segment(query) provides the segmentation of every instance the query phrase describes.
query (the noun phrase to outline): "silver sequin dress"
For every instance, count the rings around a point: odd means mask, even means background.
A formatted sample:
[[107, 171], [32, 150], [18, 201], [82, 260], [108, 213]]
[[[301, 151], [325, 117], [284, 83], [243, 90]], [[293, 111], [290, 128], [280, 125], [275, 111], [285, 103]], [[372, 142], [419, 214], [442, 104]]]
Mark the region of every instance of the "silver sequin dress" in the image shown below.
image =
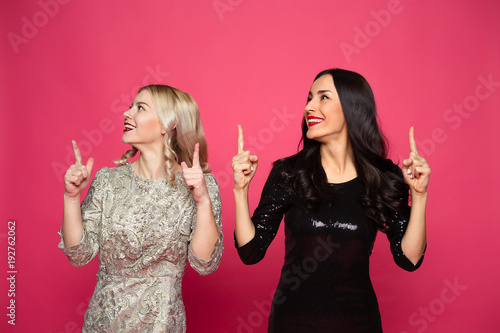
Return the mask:
[[86, 313], [82, 332], [186, 332], [185, 311], [182, 298], [181, 284], [187, 261], [201, 275], [210, 274], [218, 268], [223, 250], [223, 241], [221, 221], [221, 203], [218, 185], [212, 174], [205, 174], [205, 179], [212, 203], [213, 212], [220, 235], [209, 261], [201, 260], [194, 255], [190, 245], [196, 220], [196, 204], [180, 173], [171, 185], [164, 179], [146, 179], [138, 177], [129, 164], [113, 168], [104, 168], [98, 171], [81, 206], [84, 225], [80, 244], [66, 249], [62, 240], [59, 245], [74, 266], [86, 265], [99, 253], [99, 270], [97, 274], [97, 284]]

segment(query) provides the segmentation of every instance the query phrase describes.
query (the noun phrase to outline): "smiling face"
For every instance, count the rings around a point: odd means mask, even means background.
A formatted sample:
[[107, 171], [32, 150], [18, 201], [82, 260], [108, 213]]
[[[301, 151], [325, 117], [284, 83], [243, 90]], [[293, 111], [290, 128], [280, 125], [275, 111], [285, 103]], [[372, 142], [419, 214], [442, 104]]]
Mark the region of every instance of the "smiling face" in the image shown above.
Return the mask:
[[142, 90], [135, 98], [129, 110], [124, 113], [124, 127], [122, 139], [122, 142], [129, 144], [141, 150], [140, 146], [149, 145], [157, 145], [162, 148], [163, 144], [163, 137], [166, 131], [162, 127], [150, 94], [147, 90]]
[[308, 101], [305, 110], [304, 116], [308, 127], [307, 138], [315, 140], [319, 142], [324, 143], [343, 136], [347, 137], [347, 128], [345, 119], [340, 100], [331, 75], [327, 74], [320, 77], [313, 83], [308, 96]]

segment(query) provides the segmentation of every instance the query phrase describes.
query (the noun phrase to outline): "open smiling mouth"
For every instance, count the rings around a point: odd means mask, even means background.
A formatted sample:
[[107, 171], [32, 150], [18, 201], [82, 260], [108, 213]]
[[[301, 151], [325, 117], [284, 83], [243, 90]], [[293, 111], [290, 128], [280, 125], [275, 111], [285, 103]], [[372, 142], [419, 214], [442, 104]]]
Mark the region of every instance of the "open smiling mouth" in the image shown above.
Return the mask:
[[124, 124], [124, 129], [123, 131], [125, 132], [130, 131], [135, 129], [136, 127], [127, 123]]
[[322, 118], [311, 116], [310, 115], [307, 119], [308, 125], [310, 127], [318, 124], [324, 121], [324, 119]]

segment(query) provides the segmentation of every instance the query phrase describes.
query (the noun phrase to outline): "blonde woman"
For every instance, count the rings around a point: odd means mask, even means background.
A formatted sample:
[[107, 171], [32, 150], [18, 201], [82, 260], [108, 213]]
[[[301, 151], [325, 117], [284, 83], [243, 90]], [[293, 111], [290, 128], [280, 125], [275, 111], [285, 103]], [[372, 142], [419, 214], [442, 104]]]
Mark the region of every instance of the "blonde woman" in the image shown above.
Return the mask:
[[[80, 208], [80, 194], [89, 183], [93, 162], [92, 157], [84, 165], [77, 144], [73, 141], [75, 162], [65, 174], [64, 213], [59, 246], [75, 266], [85, 265], [99, 253], [99, 268], [96, 287], [85, 316], [83, 332], [186, 332], [185, 311], [182, 299], [181, 283], [187, 261], [201, 275], [210, 274], [218, 268], [223, 250], [220, 195], [218, 185], [207, 163], [207, 147], [197, 105], [190, 95], [172, 87], [161, 85], [150, 85], [140, 89], [129, 110], [124, 113], [124, 128], [122, 141], [133, 147], [123, 155], [116, 168], [102, 168], [97, 173]], [[131, 163], [127, 160], [138, 152], [140, 156]]]

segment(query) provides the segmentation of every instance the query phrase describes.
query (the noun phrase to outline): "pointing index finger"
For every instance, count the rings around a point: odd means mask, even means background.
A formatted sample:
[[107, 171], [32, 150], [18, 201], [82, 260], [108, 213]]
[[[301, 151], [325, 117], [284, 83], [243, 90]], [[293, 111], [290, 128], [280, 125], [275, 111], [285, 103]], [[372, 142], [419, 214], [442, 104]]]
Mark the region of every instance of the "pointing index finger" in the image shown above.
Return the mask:
[[82, 163], [82, 159], [80, 151], [78, 146], [75, 140], [72, 140], [73, 152], [74, 150], [75, 163], [81, 165]]
[[414, 137], [414, 127], [412, 126], [409, 131], [409, 141], [410, 151], [416, 153], [414, 154], [418, 154], [418, 153], [415, 140]]
[[196, 143], [194, 148], [193, 159], [193, 165], [191, 166], [198, 168], [200, 167], [199, 156], [199, 143]]
[[241, 125], [238, 125], [238, 154], [244, 152], [244, 143], [243, 130]]

